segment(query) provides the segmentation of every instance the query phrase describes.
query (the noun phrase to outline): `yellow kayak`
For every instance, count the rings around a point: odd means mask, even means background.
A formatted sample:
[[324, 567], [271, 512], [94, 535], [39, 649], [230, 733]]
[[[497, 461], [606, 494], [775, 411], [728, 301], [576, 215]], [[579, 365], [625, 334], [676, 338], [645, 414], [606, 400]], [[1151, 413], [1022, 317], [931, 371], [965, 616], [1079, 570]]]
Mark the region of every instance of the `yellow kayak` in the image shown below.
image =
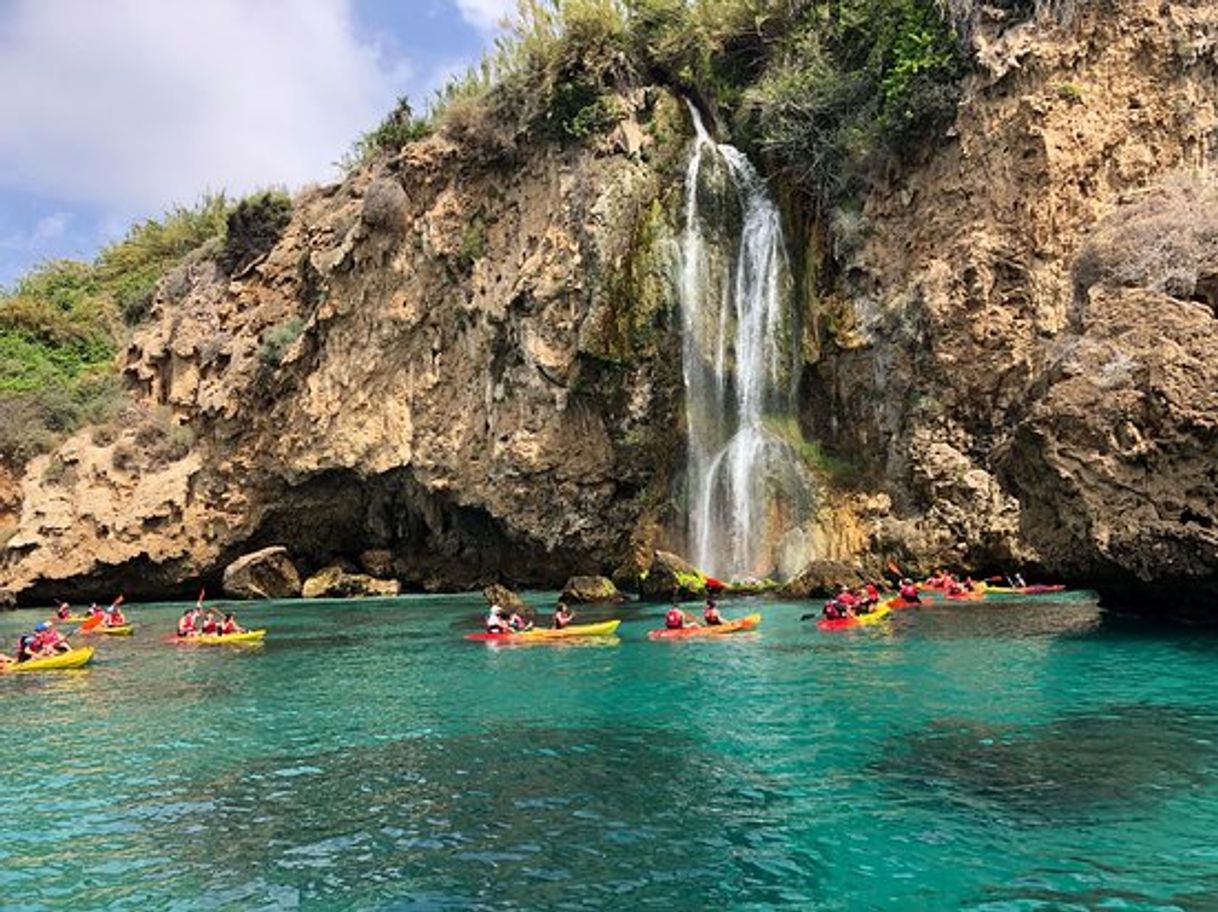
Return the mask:
[[181, 643], [208, 645], [251, 643], [261, 641], [267, 633], [267, 629], [256, 629], [232, 634], [203, 634], [186, 637], [178, 637], [177, 641]]
[[83, 666], [91, 660], [95, 651], [94, 647], [80, 647], [64, 653], [34, 659], [18, 664], [0, 665], [0, 671], [19, 672], [26, 672], [71, 669]]
[[477, 633], [465, 635], [467, 639], [494, 642], [513, 642], [563, 639], [581, 637], [613, 636], [621, 620], [611, 620], [593, 624], [573, 625], [560, 629], [538, 628], [517, 633], [496, 634], [490, 633]]
[[134, 626], [130, 624], [124, 624], [126, 625], [110, 626], [109, 627], [102, 625], [87, 631], [80, 631], [85, 634], [94, 633], [113, 636], [131, 636], [134, 632]]

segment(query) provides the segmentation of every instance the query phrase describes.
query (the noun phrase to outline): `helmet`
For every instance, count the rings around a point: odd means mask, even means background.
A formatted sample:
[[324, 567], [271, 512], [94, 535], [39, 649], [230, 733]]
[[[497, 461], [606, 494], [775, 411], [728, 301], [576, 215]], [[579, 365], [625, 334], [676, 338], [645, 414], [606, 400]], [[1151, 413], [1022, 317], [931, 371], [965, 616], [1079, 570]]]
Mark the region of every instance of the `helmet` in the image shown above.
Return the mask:
[[49, 630], [51, 626], [49, 622], [44, 621], [37, 624], [34, 629], [36, 632], [40, 632], [44, 631]]

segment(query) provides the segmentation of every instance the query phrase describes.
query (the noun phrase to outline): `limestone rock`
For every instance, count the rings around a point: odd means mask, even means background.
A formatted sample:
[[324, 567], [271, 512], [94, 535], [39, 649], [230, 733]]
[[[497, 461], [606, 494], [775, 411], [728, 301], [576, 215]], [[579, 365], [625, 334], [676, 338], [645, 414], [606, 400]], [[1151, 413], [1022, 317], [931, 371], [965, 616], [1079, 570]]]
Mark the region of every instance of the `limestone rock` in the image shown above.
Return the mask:
[[1006, 480], [1019, 492], [1025, 531], [1038, 548], [1050, 573], [1090, 579], [1108, 598], [1146, 609], [1159, 605], [1176, 613], [1205, 614], [1218, 598], [1218, 487], [1214, 480], [1218, 448], [1218, 323], [1206, 305], [1136, 289], [1093, 290], [1083, 333], [1064, 350], [999, 460]]
[[498, 605], [509, 611], [518, 611], [523, 613], [527, 611], [527, 606], [518, 594], [504, 585], [496, 583], [486, 586], [483, 590], [483, 594], [489, 606]]
[[623, 602], [625, 598], [609, 578], [598, 576], [574, 576], [567, 581], [561, 593], [562, 598], [570, 603]]
[[779, 589], [777, 593], [780, 597], [800, 599], [823, 597], [837, 593], [840, 583], [853, 587], [865, 581], [858, 568], [839, 561], [819, 560], [812, 562]]
[[340, 566], [334, 565], [325, 568], [306, 580], [301, 593], [304, 598], [324, 598], [381, 597], [399, 595], [401, 588], [400, 583], [396, 580], [381, 580], [364, 574], [350, 573], [344, 570]]
[[653, 554], [652, 561], [645, 576], [641, 578], [639, 586], [641, 598], [647, 600], [688, 599], [700, 597], [706, 591], [706, 576], [691, 564], [677, 555], [663, 550], [656, 550]]
[[255, 598], [274, 599], [293, 598], [301, 595], [301, 580], [286, 547], [280, 546], [271, 546], [239, 558], [226, 567], [223, 576], [223, 588], [226, 595], [232, 598]]
[[0, 610], [14, 610], [18, 607], [16, 595], [8, 589], [0, 590]]

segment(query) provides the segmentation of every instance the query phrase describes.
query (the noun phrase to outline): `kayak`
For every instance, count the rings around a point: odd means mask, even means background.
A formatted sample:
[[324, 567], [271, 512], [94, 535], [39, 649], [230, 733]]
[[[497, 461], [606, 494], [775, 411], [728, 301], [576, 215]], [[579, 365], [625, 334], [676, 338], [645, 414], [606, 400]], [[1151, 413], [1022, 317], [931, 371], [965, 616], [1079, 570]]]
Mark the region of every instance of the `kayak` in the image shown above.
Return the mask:
[[1065, 584], [1038, 584], [1022, 587], [999, 587], [993, 586], [989, 587], [988, 592], [997, 594], [1020, 595], [1033, 595], [1060, 592], [1066, 589]]
[[823, 618], [817, 622], [818, 629], [825, 631], [833, 631], [873, 625], [882, 620], [890, 614], [890, 608], [886, 605], [882, 605], [873, 611], [863, 615], [835, 619]]
[[899, 596], [894, 597], [884, 602], [883, 606], [891, 610], [902, 610], [911, 608], [922, 607], [933, 603], [934, 599], [928, 595], [920, 595], [921, 601], [917, 602], [906, 601], [905, 599]]
[[983, 600], [987, 594], [983, 591], [974, 591], [970, 592], [966, 591], [958, 593], [946, 593], [944, 597], [949, 600], [961, 601], [978, 600]]
[[174, 637], [178, 643], [205, 645], [214, 645], [250, 643], [261, 641], [267, 633], [267, 629], [257, 629], [231, 634], [203, 634], [186, 637]]
[[570, 625], [561, 629], [542, 628], [510, 633], [472, 633], [465, 636], [468, 640], [491, 642], [533, 642], [585, 637], [612, 636], [622, 621], [616, 619], [592, 624]]
[[715, 636], [737, 632], [751, 630], [757, 626], [761, 619], [761, 614], [756, 613], [738, 619], [727, 621], [718, 625], [712, 625], [692, 626], [680, 628], [662, 628], [649, 631], [648, 639], [662, 639]]
[[0, 672], [6, 671], [13, 672], [26, 672], [71, 669], [83, 666], [91, 660], [95, 651], [94, 647], [80, 647], [64, 653], [34, 659], [18, 664], [0, 666]]
[[114, 636], [129, 636], [133, 635], [135, 627], [131, 624], [125, 624], [116, 626], [98, 626], [88, 630], [82, 630], [81, 633], [86, 634], [91, 634], [93, 633]]
[[77, 623], [85, 621], [89, 619], [90, 615], [70, 615], [63, 618], [54, 618], [54, 620], [60, 623]]

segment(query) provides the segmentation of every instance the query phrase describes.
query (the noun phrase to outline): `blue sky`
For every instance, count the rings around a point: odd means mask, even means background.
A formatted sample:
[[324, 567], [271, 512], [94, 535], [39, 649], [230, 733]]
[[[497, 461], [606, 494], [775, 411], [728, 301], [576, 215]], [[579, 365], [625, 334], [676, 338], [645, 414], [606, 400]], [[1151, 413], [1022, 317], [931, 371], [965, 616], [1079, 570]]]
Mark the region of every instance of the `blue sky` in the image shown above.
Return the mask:
[[104, 243], [120, 238], [134, 220], [157, 215], [175, 204], [192, 204], [205, 192], [223, 189], [235, 195], [272, 184], [293, 188], [336, 178], [335, 163], [361, 133], [375, 125], [404, 93], [419, 106], [454, 73], [476, 61], [514, 0], [0, 0], [0, 163], [0, 288], [8, 287], [33, 265], [58, 256], [91, 259]]

